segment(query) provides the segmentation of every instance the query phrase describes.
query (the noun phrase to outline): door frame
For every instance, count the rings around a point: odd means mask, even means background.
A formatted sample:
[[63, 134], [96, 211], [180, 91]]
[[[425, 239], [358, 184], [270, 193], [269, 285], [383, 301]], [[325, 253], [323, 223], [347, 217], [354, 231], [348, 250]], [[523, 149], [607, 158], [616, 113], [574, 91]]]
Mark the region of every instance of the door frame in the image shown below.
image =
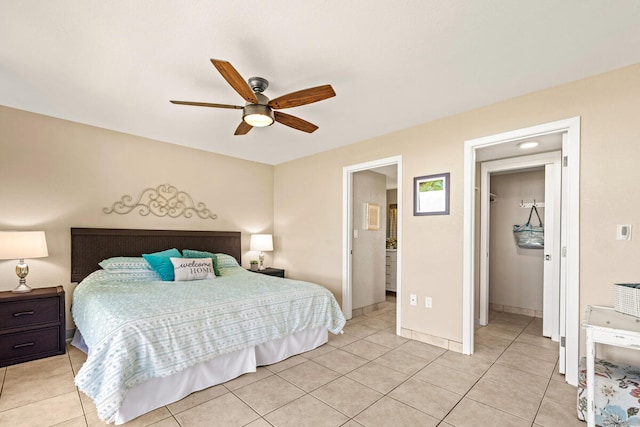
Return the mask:
[[[352, 319], [352, 261], [353, 237], [351, 232], [353, 225], [352, 201], [353, 197], [353, 173], [396, 164], [398, 177], [397, 184], [397, 199], [398, 213], [397, 232], [398, 236], [397, 255], [397, 282], [396, 295], [401, 295], [402, 247], [402, 215], [403, 211], [402, 196], [402, 156], [400, 155], [343, 167], [343, 203], [342, 258], [342, 312], [347, 319]], [[400, 335], [401, 327], [401, 298], [396, 298], [396, 334]]]
[[566, 335], [565, 339], [566, 351], [566, 382], [577, 387], [578, 379], [579, 335], [579, 291], [580, 287], [579, 276], [579, 233], [580, 227], [579, 202], [580, 180], [580, 116], [465, 141], [464, 146], [464, 171], [463, 248], [463, 299], [462, 303], [463, 317], [462, 333], [463, 339], [463, 354], [473, 354], [475, 322], [474, 309], [474, 287], [476, 244], [475, 223], [476, 149], [552, 133], [567, 132], [566, 147], [563, 147], [563, 169], [566, 169], [567, 201], [566, 213], [567, 223], [566, 229], [567, 241], [561, 250], [566, 251], [566, 310]]
[[499, 172], [514, 172], [539, 167], [544, 167], [545, 183], [545, 199], [544, 222], [545, 227], [544, 270], [545, 268], [543, 291], [543, 335], [551, 338], [555, 341], [559, 341], [560, 283], [560, 259], [557, 255], [560, 251], [561, 217], [560, 213], [561, 175], [561, 150], [551, 152], [483, 162], [481, 164], [481, 184], [480, 188], [481, 204], [480, 216], [481, 220], [480, 231], [480, 276], [479, 297], [480, 303], [479, 324], [483, 326], [488, 325], [489, 299], [490, 225], [490, 212], [489, 199], [491, 174]]

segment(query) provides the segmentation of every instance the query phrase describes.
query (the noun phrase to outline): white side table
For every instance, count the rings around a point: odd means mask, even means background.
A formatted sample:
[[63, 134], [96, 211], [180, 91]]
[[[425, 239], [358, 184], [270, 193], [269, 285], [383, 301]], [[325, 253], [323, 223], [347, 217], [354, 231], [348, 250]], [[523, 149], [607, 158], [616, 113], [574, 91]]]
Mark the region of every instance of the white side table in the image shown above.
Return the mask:
[[599, 343], [640, 350], [640, 318], [618, 312], [612, 307], [588, 306], [582, 326], [586, 331], [586, 349], [587, 375], [586, 379], [587, 387], [587, 426], [595, 427], [594, 401], [595, 389], [595, 379], [594, 364], [596, 353], [596, 343]]

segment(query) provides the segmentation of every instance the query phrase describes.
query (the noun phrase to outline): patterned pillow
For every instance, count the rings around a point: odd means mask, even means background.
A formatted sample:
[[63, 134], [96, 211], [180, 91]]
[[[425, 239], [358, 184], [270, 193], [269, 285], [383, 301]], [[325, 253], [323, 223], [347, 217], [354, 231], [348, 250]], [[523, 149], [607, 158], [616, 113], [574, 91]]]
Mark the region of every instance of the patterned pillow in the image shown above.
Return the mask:
[[210, 257], [202, 258], [177, 258], [171, 257], [170, 260], [174, 269], [175, 281], [186, 281], [206, 279], [211, 279], [215, 278], [213, 267], [213, 261]]
[[194, 250], [188, 249], [184, 249], [182, 252], [184, 258], [211, 258], [213, 263], [213, 268], [215, 276], [221, 276], [218, 268], [217, 256], [211, 252]]
[[153, 269], [147, 261], [142, 257], [113, 257], [101, 261], [98, 265], [105, 270], [112, 272], [123, 272], [146, 271], [153, 271]]
[[216, 253], [218, 268], [238, 267], [239, 265], [236, 259], [233, 257], [227, 254], [218, 253], [217, 255]]
[[177, 249], [173, 248], [167, 250], [150, 254], [142, 254], [143, 257], [158, 274], [163, 281], [174, 281], [174, 269], [170, 259], [172, 257], [178, 258], [183, 257]]
[[97, 270], [102, 273], [108, 276], [109, 280], [114, 281], [121, 283], [136, 282], [143, 282], [160, 281], [161, 279], [159, 275], [153, 270], [119, 270]]

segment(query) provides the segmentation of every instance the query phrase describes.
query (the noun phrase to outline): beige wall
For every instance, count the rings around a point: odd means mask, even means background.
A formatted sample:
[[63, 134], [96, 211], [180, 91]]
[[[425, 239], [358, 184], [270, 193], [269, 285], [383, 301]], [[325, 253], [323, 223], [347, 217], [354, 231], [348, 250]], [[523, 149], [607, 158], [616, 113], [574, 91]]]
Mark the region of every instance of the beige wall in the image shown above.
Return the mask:
[[[402, 327], [453, 342], [461, 342], [462, 336], [463, 144], [467, 140], [581, 115], [580, 276], [580, 313], [584, 312], [587, 304], [612, 304], [612, 282], [637, 281], [640, 276], [640, 238], [627, 242], [615, 241], [615, 224], [626, 223], [640, 227], [640, 198], [638, 194], [640, 147], [640, 128], [637, 117], [640, 110], [640, 64], [510, 100], [276, 166], [274, 186], [275, 219], [274, 230], [283, 250], [275, 254], [276, 264], [286, 267], [295, 276], [318, 281], [328, 287], [340, 298], [342, 282], [342, 167], [396, 155], [403, 156], [403, 182], [402, 293], [398, 297], [403, 299]], [[412, 212], [412, 178], [419, 175], [451, 172], [451, 215], [432, 217], [413, 217]], [[433, 299], [433, 309], [407, 305], [409, 293], [417, 293], [419, 301], [430, 295]]]
[[[518, 248], [513, 237], [513, 224], [525, 224], [531, 209], [521, 209], [520, 202], [544, 201], [545, 191], [545, 180], [544, 170], [521, 172], [495, 175], [491, 177], [491, 192], [498, 195], [490, 205], [490, 250], [489, 281], [489, 303], [495, 305], [523, 309], [522, 313], [534, 314], [543, 310], [543, 250]], [[531, 224], [538, 225], [538, 220], [534, 212], [531, 220]], [[544, 222], [544, 208], [542, 207], [537, 210]]]
[[[0, 230], [45, 230], [50, 257], [28, 261], [31, 270], [27, 281], [34, 288], [61, 284], [65, 287], [68, 309], [73, 287], [70, 283], [70, 227], [81, 227], [216, 230], [241, 231], [243, 240], [243, 262], [248, 265], [249, 234], [256, 232], [271, 232], [273, 221], [273, 167], [196, 150], [21, 111], [0, 106], [0, 226]], [[137, 211], [128, 215], [104, 214], [102, 208], [110, 206], [126, 194], [136, 197], [143, 189], [167, 183], [189, 193], [195, 201], [205, 203], [218, 217], [214, 220], [194, 216], [189, 219], [138, 215]], [[0, 261], [0, 290], [9, 290], [16, 286], [15, 261]], [[67, 316], [68, 327], [72, 327], [71, 316]], [[271, 264], [271, 254], [267, 254], [267, 265]]]

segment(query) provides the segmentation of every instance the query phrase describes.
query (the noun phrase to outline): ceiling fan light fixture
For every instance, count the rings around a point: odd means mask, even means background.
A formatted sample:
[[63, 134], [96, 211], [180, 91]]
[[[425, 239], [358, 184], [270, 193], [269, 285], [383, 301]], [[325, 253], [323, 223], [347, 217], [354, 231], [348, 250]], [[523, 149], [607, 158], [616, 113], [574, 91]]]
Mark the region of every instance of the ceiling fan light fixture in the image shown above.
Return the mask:
[[248, 124], [254, 127], [265, 127], [269, 126], [273, 124], [275, 119], [273, 112], [270, 107], [265, 105], [255, 104], [249, 104], [244, 107], [243, 120]]

